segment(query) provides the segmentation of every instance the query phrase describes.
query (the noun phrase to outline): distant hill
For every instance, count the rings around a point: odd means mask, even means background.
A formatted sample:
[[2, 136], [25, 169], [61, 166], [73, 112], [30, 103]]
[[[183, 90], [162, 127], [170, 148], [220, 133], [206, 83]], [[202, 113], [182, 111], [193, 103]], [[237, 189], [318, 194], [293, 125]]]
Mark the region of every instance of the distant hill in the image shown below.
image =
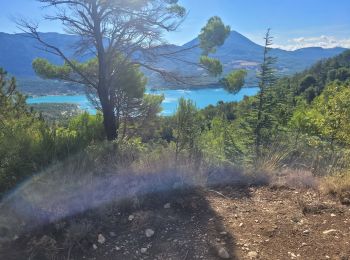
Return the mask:
[[[52, 54], [46, 52], [38, 48], [39, 46], [35, 40], [27, 37], [25, 34], [12, 34], [0, 33], [0, 67], [4, 68], [11, 74], [19, 78], [24, 82], [28, 79], [32, 80], [35, 75], [31, 65], [33, 60], [38, 57], [46, 58], [52, 62], [58, 64], [63, 63], [60, 58]], [[233, 30], [223, 46], [221, 46], [213, 56], [220, 59], [224, 65], [224, 71], [227, 72], [233, 69], [244, 68], [250, 70], [250, 85], [254, 82], [257, 66], [262, 61], [263, 47], [253, 42], [237, 32]], [[278, 58], [277, 68], [280, 73], [284, 75], [289, 75], [302, 70], [310, 66], [318, 60], [334, 56], [344, 51], [344, 48], [323, 49], [314, 47], [316, 48], [306, 48], [293, 51], [287, 51], [279, 49], [273, 49], [272, 54]], [[215, 80], [207, 76], [205, 72], [192, 65], [185, 65], [175, 61], [170, 61], [165, 59], [161, 59], [156, 63], [157, 67], [165, 68], [183, 73], [189, 76], [196, 76], [198, 80], [196, 82], [204, 85], [214, 83]], [[77, 36], [68, 35], [56, 33], [42, 33], [42, 38], [51, 43], [59, 47], [70, 56], [73, 56], [72, 48], [78, 39]], [[196, 47], [179, 54], [177, 58], [181, 59], [183, 58], [192, 62], [197, 62], [201, 53], [200, 49]], [[199, 43], [197, 38], [181, 46], [169, 45], [160, 48], [159, 52], [186, 49]], [[146, 72], [150, 79], [148, 84], [152, 87], [170, 87], [154, 73], [150, 72]], [[83, 59], [81, 56], [77, 58]]]

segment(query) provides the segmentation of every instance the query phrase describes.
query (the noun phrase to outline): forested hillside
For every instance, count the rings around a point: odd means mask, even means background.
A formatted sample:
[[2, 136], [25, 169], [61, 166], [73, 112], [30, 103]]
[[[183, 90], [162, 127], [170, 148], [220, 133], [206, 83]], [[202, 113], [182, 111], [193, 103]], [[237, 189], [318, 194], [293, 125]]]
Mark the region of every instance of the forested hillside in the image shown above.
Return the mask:
[[[120, 127], [126, 140], [140, 140], [144, 145], [157, 143], [158, 149], [173, 149], [178, 154], [190, 154], [193, 160], [208, 160], [213, 166], [228, 163], [238, 167], [251, 167], [257, 163], [263, 163], [271, 157], [280, 155], [274, 166], [288, 165], [292, 167], [302, 165], [319, 176], [339, 171], [348, 165], [345, 158], [350, 140], [348, 120], [349, 106], [350, 51], [346, 51], [338, 56], [330, 59], [318, 62], [309, 69], [290, 77], [281, 78], [266, 91], [265, 121], [263, 128], [263, 142], [264, 156], [257, 161], [255, 157], [254, 127], [256, 127], [257, 96], [246, 98], [241, 102], [221, 103], [198, 111], [192, 101], [180, 100], [178, 111], [173, 117], [164, 117], [153, 115], [147, 115], [153, 120], [146, 123], [152, 131], [135, 121], [123, 122]], [[94, 142], [103, 141], [102, 121], [101, 114], [95, 116], [84, 114], [72, 119], [69, 124], [62, 124], [55, 119], [56, 125], [47, 124], [37, 111], [47, 114], [51, 111], [39, 109], [32, 110], [25, 103], [25, 98], [15, 91], [15, 82], [6, 79], [6, 74], [2, 73], [2, 124], [7, 126], [2, 128], [1, 142], [2, 156], [1, 183], [3, 192], [8, 188], [12, 187], [21, 180], [54, 160], [66, 158]], [[148, 149], [154, 149], [152, 144]], [[159, 108], [152, 111], [157, 112]]]

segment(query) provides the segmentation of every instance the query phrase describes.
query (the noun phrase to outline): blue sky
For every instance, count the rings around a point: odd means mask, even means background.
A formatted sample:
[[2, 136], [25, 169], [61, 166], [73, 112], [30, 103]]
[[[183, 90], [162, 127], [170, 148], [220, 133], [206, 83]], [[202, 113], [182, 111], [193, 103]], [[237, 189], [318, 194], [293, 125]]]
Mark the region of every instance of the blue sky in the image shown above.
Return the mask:
[[[275, 45], [282, 48], [291, 49], [313, 46], [330, 47], [341, 46], [350, 48], [350, 0], [180, 0], [180, 3], [187, 9], [189, 13], [187, 18], [177, 32], [172, 33], [166, 36], [169, 42], [178, 44], [182, 44], [192, 39], [197, 35], [201, 28], [211, 16], [216, 15], [220, 16], [226, 24], [230, 25], [232, 29], [241, 33], [257, 43], [261, 43], [264, 32], [268, 27], [272, 28]], [[18, 31], [12, 20], [13, 17], [21, 16], [33, 19], [39, 21], [41, 25], [41, 31], [53, 31], [62, 32], [61, 25], [41, 21], [41, 16], [48, 10], [42, 10], [39, 3], [34, 0], [1, 0], [0, 5], [0, 31], [11, 33]]]

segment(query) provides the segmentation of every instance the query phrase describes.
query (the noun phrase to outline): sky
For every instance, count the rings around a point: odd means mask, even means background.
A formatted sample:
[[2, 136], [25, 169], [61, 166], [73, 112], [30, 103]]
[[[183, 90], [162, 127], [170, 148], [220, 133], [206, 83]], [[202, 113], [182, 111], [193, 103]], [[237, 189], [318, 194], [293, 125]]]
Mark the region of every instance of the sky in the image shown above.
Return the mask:
[[[350, 0], [179, 0], [180, 4], [185, 7], [188, 12], [188, 16], [178, 30], [165, 36], [169, 43], [183, 44], [195, 38], [210, 17], [216, 15], [221, 17], [225, 24], [231, 25], [231, 29], [242, 34], [257, 43], [262, 44], [264, 34], [267, 28], [271, 28], [275, 46], [283, 49], [292, 50], [305, 47], [317, 46], [327, 48], [339, 46], [350, 48]], [[35, 0], [0, 0], [0, 32], [14, 33], [19, 31], [13, 20], [17, 17], [24, 17], [39, 22], [41, 32], [63, 32], [62, 26], [57, 23], [45, 21], [41, 17], [51, 10], [41, 9], [42, 5]]]

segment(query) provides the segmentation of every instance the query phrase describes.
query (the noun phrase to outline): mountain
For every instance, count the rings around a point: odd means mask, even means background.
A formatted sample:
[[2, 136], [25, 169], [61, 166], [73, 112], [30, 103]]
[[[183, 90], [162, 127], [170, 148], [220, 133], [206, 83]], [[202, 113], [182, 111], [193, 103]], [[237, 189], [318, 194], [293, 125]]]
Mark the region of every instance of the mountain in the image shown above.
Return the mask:
[[[38, 44], [35, 40], [30, 38], [25, 34], [12, 34], [0, 33], [0, 67], [4, 68], [11, 74], [19, 78], [34, 78], [35, 74], [31, 66], [33, 59], [40, 57], [45, 58], [56, 64], [63, 63], [60, 58], [52, 54], [46, 52], [40, 49]], [[257, 68], [262, 59], [263, 47], [255, 43], [237, 32], [232, 31], [224, 45], [218, 48], [216, 53], [211, 56], [221, 60], [224, 66], [224, 72], [239, 68], [244, 68], [250, 71], [250, 82], [254, 81]], [[278, 58], [277, 66], [279, 73], [288, 75], [306, 68], [310, 66], [318, 60], [334, 56], [345, 50], [344, 48], [334, 48], [330, 49], [314, 48], [306, 48], [293, 51], [288, 51], [280, 49], [273, 49], [271, 54]], [[189, 64], [183, 64], [177, 61], [161, 58], [154, 63], [158, 67], [183, 73], [188, 76], [194, 76], [201, 80], [196, 83], [205, 84], [215, 83], [215, 80], [207, 76], [205, 72], [201, 70], [197, 67]], [[195, 47], [199, 42], [198, 37], [181, 46], [171, 45], [167, 45], [159, 48], [158, 52], [172, 52], [187, 49], [181, 53], [176, 54], [176, 60], [185, 59], [191, 62], [197, 62], [201, 53], [200, 48]], [[77, 36], [55, 33], [42, 33], [41, 35], [44, 40], [61, 48], [68, 56], [73, 57], [73, 53], [72, 49], [78, 40]], [[163, 81], [153, 72], [146, 72], [150, 79], [148, 84], [155, 87], [163, 86], [167, 84]], [[80, 60], [85, 58], [78, 57]]]
[[[230, 70], [234, 68], [242, 68], [251, 69], [261, 62], [263, 57], [263, 46], [257, 44], [237, 32], [233, 31], [226, 40], [223, 46], [219, 47], [216, 52], [216, 53], [211, 56], [221, 60], [226, 70]], [[317, 47], [313, 47], [309, 48], [305, 48], [292, 51], [288, 51], [280, 49], [274, 49], [271, 51], [271, 55], [277, 57], [277, 68], [284, 74], [291, 74], [305, 69], [310, 66], [318, 60], [328, 58], [339, 54], [347, 49], [344, 48], [337, 48], [325, 49]], [[187, 48], [198, 44], [199, 40], [197, 38], [185, 44], [181, 47]], [[197, 48], [192, 51], [196, 58], [200, 55], [201, 49]]]

